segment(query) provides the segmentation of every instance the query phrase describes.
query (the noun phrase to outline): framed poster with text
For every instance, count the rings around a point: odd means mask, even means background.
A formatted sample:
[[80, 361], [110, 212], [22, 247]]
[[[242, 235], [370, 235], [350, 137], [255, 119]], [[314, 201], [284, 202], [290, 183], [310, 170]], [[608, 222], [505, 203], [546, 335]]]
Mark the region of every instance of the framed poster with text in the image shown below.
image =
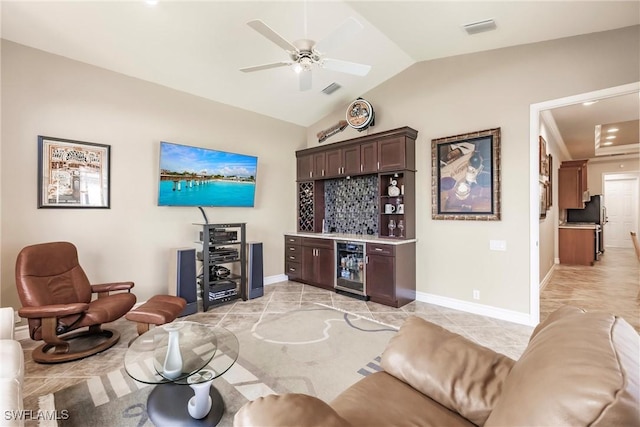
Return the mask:
[[101, 144], [63, 139], [43, 136], [38, 136], [38, 208], [110, 208], [110, 146]]

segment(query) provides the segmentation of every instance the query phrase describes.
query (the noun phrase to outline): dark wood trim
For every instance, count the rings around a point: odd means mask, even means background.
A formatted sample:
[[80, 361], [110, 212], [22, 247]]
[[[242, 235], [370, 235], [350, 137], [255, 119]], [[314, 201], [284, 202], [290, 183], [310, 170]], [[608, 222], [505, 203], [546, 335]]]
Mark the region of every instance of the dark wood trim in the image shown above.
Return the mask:
[[352, 145], [375, 141], [384, 138], [403, 136], [415, 140], [417, 137], [418, 131], [406, 126], [399, 128], [390, 130], [346, 140], [336, 142], [315, 147], [308, 148], [296, 151], [296, 157], [300, 157], [312, 153], [326, 151], [335, 148], [343, 148]]

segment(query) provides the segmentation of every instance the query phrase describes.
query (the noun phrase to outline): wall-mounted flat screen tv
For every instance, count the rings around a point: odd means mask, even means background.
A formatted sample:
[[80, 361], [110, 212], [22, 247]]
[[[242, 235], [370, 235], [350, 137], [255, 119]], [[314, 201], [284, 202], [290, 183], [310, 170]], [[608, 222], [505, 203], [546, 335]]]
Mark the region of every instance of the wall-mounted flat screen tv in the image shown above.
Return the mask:
[[255, 192], [257, 165], [257, 157], [209, 149], [171, 143], [162, 141], [160, 145], [160, 167], [158, 205], [163, 206], [241, 207], [253, 207], [255, 200]]

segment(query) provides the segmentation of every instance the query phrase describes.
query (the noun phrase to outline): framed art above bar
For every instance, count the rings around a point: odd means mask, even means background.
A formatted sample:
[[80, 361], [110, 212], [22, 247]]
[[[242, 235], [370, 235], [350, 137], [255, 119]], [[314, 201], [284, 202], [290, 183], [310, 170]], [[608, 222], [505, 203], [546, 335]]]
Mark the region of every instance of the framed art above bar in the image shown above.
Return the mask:
[[438, 220], [501, 220], [500, 179], [500, 128], [486, 130], [442, 138], [432, 139], [432, 218]]
[[63, 139], [44, 136], [38, 136], [38, 208], [110, 208], [110, 146], [101, 144]]

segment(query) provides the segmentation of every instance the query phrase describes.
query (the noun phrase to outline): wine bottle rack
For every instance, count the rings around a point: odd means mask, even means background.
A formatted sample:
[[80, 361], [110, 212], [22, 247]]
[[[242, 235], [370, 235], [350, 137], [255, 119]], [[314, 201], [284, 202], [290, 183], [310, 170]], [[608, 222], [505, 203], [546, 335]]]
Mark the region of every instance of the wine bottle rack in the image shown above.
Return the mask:
[[299, 183], [298, 194], [298, 229], [302, 232], [314, 232], [314, 182], [310, 182], [303, 182]]

